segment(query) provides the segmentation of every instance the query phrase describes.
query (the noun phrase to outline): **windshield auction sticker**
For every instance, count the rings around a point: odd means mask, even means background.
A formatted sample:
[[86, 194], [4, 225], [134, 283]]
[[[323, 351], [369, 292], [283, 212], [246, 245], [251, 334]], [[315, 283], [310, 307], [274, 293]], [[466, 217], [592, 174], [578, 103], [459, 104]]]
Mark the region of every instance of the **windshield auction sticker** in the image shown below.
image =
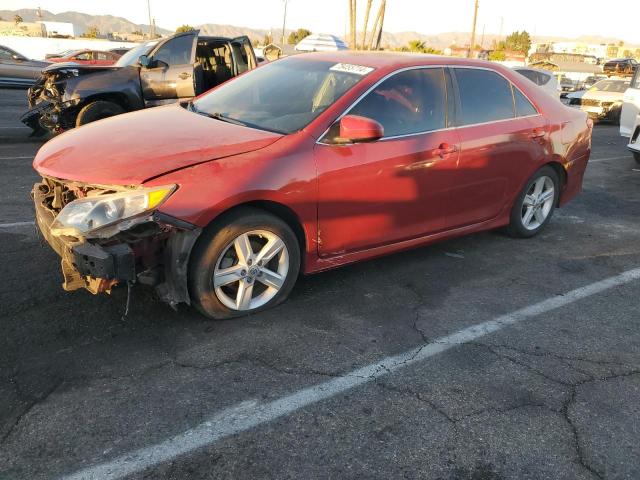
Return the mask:
[[350, 73], [363, 76], [369, 73], [375, 69], [373, 68], [359, 65], [343, 63], [337, 63], [329, 69], [332, 71], [337, 71], [346, 73]]

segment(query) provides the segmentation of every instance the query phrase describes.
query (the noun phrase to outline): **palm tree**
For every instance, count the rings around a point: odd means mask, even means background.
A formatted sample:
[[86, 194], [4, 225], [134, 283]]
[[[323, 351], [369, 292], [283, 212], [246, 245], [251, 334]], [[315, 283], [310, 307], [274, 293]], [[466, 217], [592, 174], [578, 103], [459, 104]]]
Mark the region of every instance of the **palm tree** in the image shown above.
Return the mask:
[[368, 24], [370, 12], [372, 5], [373, 0], [367, 0], [367, 3], [365, 13], [363, 29], [362, 34], [361, 47], [363, 50], [366, 49], [366, 40]]
[[425, 42], [418, 40], [411, 40], [408, 45], [408, 47], [409, 51], [413, 52], [417, 52], [421, 53], [425, 51], [426, 47]]
[[15, 15], [14, 16], [14, 21], [16, 25], [23, 22], [23, 18], [19, 15], [17, 14]]

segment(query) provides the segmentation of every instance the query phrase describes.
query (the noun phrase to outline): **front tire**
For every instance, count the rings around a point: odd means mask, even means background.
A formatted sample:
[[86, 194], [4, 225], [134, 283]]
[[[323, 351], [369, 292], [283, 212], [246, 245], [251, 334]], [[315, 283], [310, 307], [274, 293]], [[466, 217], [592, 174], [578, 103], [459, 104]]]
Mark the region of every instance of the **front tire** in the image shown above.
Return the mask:
[[222, 220], [213, 224], [204, 231], [195, 247], [191, 258], [188, 278], [190, 295], [193, 305], [204, 315], [213, 319], [229, 319], [259, 312], [277, 305], [287, 298], [295, 283], [300, 269], [300, 249], [297, 238], [289, 226], [281, 219], [258, 209], [242, 208], [232, 213]]
[[121, 114], [125, 112], [123, 107], [113, 102], [108, 101], [98, 100], [99, 101], [94, 101], [88, 104], [81, 109], [76, 119], [76, 127], [78, 127], [92, 122], [98, 120]]
[[539, 233], [550, 220], [558, 201], [560, 190], [560, 181], [557, 173], [551, 166], [544, 166], [531, 177], [515, 202], [511, 212], [511, 219], [507, 231], [511, 236], [519, 238], [527, 238], [532, 237]]

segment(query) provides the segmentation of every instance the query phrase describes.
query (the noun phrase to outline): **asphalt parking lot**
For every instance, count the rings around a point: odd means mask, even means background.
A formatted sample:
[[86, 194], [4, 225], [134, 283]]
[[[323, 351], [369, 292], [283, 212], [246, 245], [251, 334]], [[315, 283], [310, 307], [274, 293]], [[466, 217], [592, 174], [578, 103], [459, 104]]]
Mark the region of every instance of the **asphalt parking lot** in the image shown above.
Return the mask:
[[487, 480], [510, 479], [639, 479], [640, 467], [640, 172], [614, 125], [595, 126], [593, 152], [582, 195], [557, 213], [546, 230], [533, 240], [513, 240], [496, 231], [474, 235], [301, 279], [285, 305], [245, 319], [221, 322], [206, 321], [190, 308], [170, 309], [142, 288], [133, 288], [130, 313], [123, 319], [127, 290], [117, 288], [111, 296], [62, 292], [58, 257], [36, 235], [29, 191], [36, 178], [30, 163], [43, 140], [30, 138], [17, 120], [25, 107], [24, 90], [0, 90], [0, 272], [0, 326], [0, 479], [79, 478], [219, 479], [224, 478], [412, 478]]

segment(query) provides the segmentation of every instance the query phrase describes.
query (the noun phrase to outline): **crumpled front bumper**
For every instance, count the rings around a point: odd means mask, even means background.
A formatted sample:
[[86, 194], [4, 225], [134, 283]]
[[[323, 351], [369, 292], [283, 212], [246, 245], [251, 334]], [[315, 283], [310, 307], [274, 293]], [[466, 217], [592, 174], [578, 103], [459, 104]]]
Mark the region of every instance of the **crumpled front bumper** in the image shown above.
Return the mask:
[[156, 212], [150, 218], [149, 224], [153, 225], [155, 233], [139, 238], [126, 233], [98, 241], [53, 235], [50, 228], [57, 215], [45, 206], [45, 194], [41, 189], [42, 183], [36, 183], [32, 191], [38, 228], [45, 240], [61, 258], [61, 267], [64, 279], [62, 286], [65, 291], [72, 291], [83, 288], [94, 294], [109, 293], [115, 285], [126, 282], [143, 284], [155, 287], [156, 291], [162, 300], [174, 306], [179, 303], [191, 303], [187, 286], [187, 271], [191, 250], [201, 232], [200, 228], [166, 215]]

